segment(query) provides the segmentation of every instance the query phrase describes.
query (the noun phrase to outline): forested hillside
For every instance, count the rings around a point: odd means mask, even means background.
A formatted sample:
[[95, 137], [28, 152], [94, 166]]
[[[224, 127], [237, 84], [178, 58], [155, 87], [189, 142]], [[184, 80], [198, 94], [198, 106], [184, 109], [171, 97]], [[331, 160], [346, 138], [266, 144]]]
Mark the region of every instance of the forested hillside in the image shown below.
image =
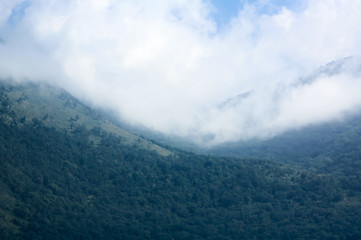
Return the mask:
[[[129, 140], [126, 135], [120, 135], [95, 125], [89, 126], [86, 122], [67, 129], [48, 123], [47, 118], [27, 117], [13, 110], [16, 103], [8, 97], [13, 90], [7, 87], [1, 94], [0, 119], [0, 239], [349, 239], [361, 239], [361, 175], [321, 174], [267, 160], [243, 159], [198, 155], [167, 148], [161, 152]], [[36, 108], [29, 99], [27, 103]], [[172, 154], [160, 154], [165, 151]]]
[[292, 130], [270, 139], [264, 140], [243, 141], [234, 143], [230, 143], [221, 145], [209, 150], [209, 153], [226, 156], [249, 158], [256, 158], [271, 159], [280, 162], [293, 165], [297, 165], [303, 168], [325, 174], [331, 173], [335, 174], [351, 176], [361, 176], [361, 114], [353, 114], [342, 120], [329, 122], [328, 123], [313, 125], [297, 130]]
[[[2, 106], [2, 116], [4, 121], [9, 124], [23, 124], [30, 123], [34, 121], [41, 121], [45, 126], [54, 127], [63, 131], [70, 132], [77, 128], [85, 128], [89, 130], [93, 128], [99, 128], [105, 131], [124, 138], [124, 144], [133, 145], [135, 144], [141, 148], [156, 152], [161, 155], [167, 156], [173, 153], [153, 143], [119, 127], [102, 114], [95, 111], [72, 96], [64, 90], [46, 84], [38, 83], [16, 83], [9, 81], [0, 81], [0, 98]], [[89, 137], [95, 142], [100, 140], [93, 135]]]

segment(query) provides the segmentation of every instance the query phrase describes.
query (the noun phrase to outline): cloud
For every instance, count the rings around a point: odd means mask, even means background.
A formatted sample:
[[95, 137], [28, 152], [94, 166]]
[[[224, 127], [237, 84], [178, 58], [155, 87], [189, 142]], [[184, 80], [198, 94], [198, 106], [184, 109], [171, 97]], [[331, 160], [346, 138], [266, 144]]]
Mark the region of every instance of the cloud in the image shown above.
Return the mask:
[[[348, 71], [334, 75], [321, 75], [307, 84], [295, 84], [303, 77], [310, 75], [317, 68], [333, 60], [355, 55], [361, 55], [361, 31], [358, 31], [360, 24], [361, 3], [354, 1], [333, 0], [305, 1], [302, 8], [290, 9], [280, 6], [270, 13], [260, 11], [260, 7], [273, 1], [260, 1], [256, 4], [245, 3], [234, 18], [220, 29], [212, 14], [214, 8], [209, 1], [165, 0], [144, 1], [136, 0], [79, 0], [75, 1], [35, 0], [27, 1], [26, 8], [20, 15], [14, 18], [15, 8], [23, 2], [7, 1], [0, 3], [3, 14], [0, 20], [0, 36], [3, 41], [0, 45], [0, 77], [41, 81], [49, 81], [65, 88], [76, 96], [96, 106], [113, 110], [125, 121], [147, 127], [154, 130], [189, 138], [199, 143], [212, 144], [256, 137], [266, 138], [292, 128], [339, 118], [345, 113], [358, 108], [361, 102], [356, 89], [360, 89], [359, 75], [352, 74]], [[246, 97], [236, 97], [246, 92], [251, 93]], [[231, 104], [224, 104], [228, 99], [233, 99]], [[9, 18], [17, 19], [10, 24]]]
[[22, 0], [3, 0], [0, 6], [1, 6], [0, 11], [0, 26], [7, 22], [12, 14], [13, 12], [19, 4], [20, 2], [21, 4]]

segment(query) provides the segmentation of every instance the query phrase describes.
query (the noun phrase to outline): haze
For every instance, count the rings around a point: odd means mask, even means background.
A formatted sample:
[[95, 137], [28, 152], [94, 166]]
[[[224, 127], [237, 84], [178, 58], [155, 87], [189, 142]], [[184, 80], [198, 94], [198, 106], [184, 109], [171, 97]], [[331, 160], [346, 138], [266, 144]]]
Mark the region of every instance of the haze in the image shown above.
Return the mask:
[[[330, 62], [342, 60], [346, 57], [361, 55], [361, 2], [356, 0], [335, 0], [301, 1], [292, 4], [288, 1], [235, 1], [232, 6], [223, 5], [218, 1], [194, 0], [155, 0], [151, 1], [131, 0], [1, 0], [0, 5], [0, 78], [18, 81], [47, 82], [64, 88], [77, 97], [96, 107], [101, 107], [115, 112], [121, 120], [167, 134], [188, 138], [199, 144], [211, 145], [243, 139], [272, 137], [287, 130], [343, 118], [347, 114], [358, 112], [361, 102], [360, 58], [355, 57], [345, 63], [338, 73], [319, 72], [319, 68]], [[301, 82], [308, 78], [313, 81]]]

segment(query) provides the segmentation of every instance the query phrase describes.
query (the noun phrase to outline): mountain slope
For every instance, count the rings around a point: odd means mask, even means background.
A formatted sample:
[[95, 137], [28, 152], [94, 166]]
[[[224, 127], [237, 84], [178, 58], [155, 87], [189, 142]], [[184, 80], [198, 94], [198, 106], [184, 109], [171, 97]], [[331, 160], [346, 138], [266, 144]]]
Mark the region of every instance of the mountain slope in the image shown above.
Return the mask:
[[[166, 156], [172, 154], [169, 150], [163, 148], [131, 133], [119, 127], [80, 102], [64, 90], [53, 87], [43, 84], [35, 84], [31, 83], [23, 84], [16, 84], [2, 81], [0, 84], [1, 92], [0, 99], [2, 103], [2, 116], [5, 122], [11, 124], [12, 121], [25, 123], [41, 120], [46, 126], [50, 126], [68, 131], [73, 131], [84, 126], [87, 130], [100, 128], [110, 133], [114, 134], [123, 138], [123, 143], [131, 145], [135, 144], [147, 150], [155, 151], [159, 154]], [[89, 140], [97, 142], [100, 140], [91, 135]]]
[[[359, 239], [361, 235], [361, 183], [360, 176], [348, 176], [317, 174], [268, 161], [225, 158], [197, 155], [174, 150], [166, 156], [150, 151], [139, 144], [128, 144], [124, 138], [99, 127], [87, 126], [87, 120], [83, 126], [63, 128], [44, 117], [26, 121], [30, 116], [15, 117], [17, 104], [10, 100], [9, 91], [1, 94], [2, 102], [0, 128], [0, 239], [7, 239]], [[28, 108], [34, 108], [33, 112], [37, 112], [37, 106], [28, 104]], [[49, 111], [53, 111], [52, 104], [48, 102]]]
[[230, 143], [218, 146], [208, 151], [213, 154], [237, 157], [257, 158], [272, 159], [283, 163], [300, 166], [305, 168], [312, 169], [322, 173], [336, 173], [344, 175], [349, 175], [360, 176], [361, 172], [361, 115], [358, 114], [347, 118], [343, 121], [337, 121], [316, 125], [310, 126], [297, 130], [292, 130], [270, 139], [266, 140], [259, 140]]
[[36, 237], [44, 239], [242, 239], [251, 239], [255, 237], [261, 239], [328, 239], [332, 237], [343, 239], [359, 236], [361, 217], [357, 214], [361, 209], [360, 179], [317, 175], [295, 170], [266, 161], [226, 159], [179, 153], [178, 158], [166, 157], [141, 149], [120, 144], [121, 139], [102, 132], [98, 133], [102, 140], [98, 146], [93, 145], [85, 139], [91, 132], [85, 131], [70, 135], [45, 126], [40, 123], [20, 127], [10, 127], [2, 122], [1, 127], [1, 198], [1, 238], [6, 239], [32, 239]]

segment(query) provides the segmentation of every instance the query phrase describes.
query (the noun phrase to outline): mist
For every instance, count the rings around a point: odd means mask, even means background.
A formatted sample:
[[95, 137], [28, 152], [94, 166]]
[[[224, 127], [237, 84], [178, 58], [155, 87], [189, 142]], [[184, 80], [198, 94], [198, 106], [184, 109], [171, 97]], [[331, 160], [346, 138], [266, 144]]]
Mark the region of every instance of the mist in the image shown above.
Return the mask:
[[[187, 138], [197, 143], [209, 146], [226, 142], [256, 138], [268, 138], [294, 128], [341, 119], [346, 115], [360, 110], [361, 100], [360, 58], [361, 52], [361, 2], [337, 0], [303, 1], [297, 6], [287, 7], [267, 1], [243, 1], [237, 15], [230, 17], [228, 22], [220, 24], [214, 16], [217, 10], [212, 1], [198, 0], [157, 0], [151, 1], [117, 0], [62, 0], [4, 0], [0, 4], [0, 78], [21, 81], [47, 82], [64, 88], [77, 97], [93, 106], [111, 110], [123, 121], [167, 134]], [[272, 6], [272, 11], [265, 11], [265, 6]], [[325, 65], [333, 61], [335, 66]]]

